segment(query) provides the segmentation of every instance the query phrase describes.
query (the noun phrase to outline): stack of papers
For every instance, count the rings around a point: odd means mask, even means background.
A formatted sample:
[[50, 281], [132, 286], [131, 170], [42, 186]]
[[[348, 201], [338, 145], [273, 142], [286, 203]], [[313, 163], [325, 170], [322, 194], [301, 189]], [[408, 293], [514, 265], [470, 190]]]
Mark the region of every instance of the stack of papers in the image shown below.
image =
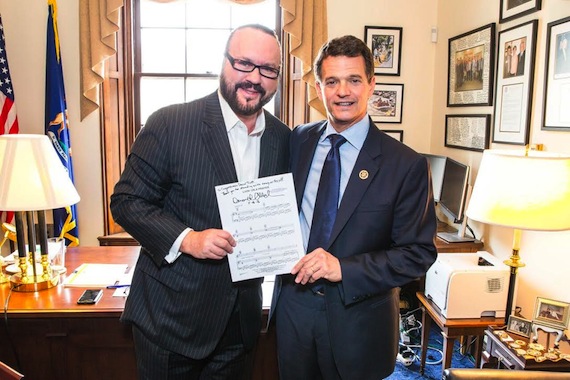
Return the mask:
[[[132, 275], [126, 273], [129, 269], [128, 264], [106, 264], [84, 263], [67, 276], [63, 284], [66, 287], [104, 288], [111, 286], [115, 287], [120, 286], [129, 286]], [[134, 272], [132, 269], [130, 272]]]

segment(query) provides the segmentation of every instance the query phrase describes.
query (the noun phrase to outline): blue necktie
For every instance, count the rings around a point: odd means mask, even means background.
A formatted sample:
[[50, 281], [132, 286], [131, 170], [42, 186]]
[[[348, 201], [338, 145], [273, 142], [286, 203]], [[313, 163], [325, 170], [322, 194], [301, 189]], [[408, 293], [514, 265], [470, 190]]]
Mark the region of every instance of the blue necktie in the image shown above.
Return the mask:
[[329, 240], [336, 217], [339, 199], [341, 166], [339, 149], [342, 144], [346, 142], [345, 138], [339, 134], [333, 134], [327, 137], [331, 140], [331, 148], [326, 157], [322, 170], [315, 205], [308, 245], [307, 249], [307, 253], [319, 247], [324, 247]]

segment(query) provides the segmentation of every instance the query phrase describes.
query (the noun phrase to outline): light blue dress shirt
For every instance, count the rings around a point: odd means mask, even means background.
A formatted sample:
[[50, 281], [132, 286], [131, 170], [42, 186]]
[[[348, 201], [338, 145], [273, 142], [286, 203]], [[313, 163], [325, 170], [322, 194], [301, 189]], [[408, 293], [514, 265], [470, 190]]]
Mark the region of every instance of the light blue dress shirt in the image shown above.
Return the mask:
[[[309, 238], [317, 192], [323, 165], [326, 157], [331, 147], [330, 140], [326, 139], [329, 135], [337, 133], [331, 125], [327, 122], [326, 129], [320, 137], [313, 158], [303, 196], [300, 214], [300, 223], [305, 251], [306, 250]], [[353, 169], [370, 127], [369, 119], [368, 115], [361, 120], [340, 134], [348, 141], [340, 147], [341, 169], [339, 205], [340, 204], [351, 173]]]

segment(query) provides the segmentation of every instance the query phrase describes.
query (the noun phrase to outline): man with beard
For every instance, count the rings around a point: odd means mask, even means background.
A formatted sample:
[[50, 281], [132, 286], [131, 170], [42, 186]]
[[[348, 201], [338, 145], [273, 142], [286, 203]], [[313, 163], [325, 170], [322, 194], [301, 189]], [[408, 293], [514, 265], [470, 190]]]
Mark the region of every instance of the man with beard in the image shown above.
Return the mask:
[[250, 371], [251, 353], [261, 327], [261, 279], [232, 283], [227, 258], [237, 244], [230, 232], [222, 230], [214, 186], [287, 172], [289, 128], [262, 108], [273, 96], [277, 89], [281, 63], [280, 45], [273, 31], [261, 25], [245, 25], [234, 30], [227, 41], [218, 92], [192, 102], [165, 107], [152, 114], [134, 143], [124, 171], [111, 196], [111, 210], [115, 220], [142, 245], [132, 281], [132, 285], [121, 320], [132, 325], [139, 379], [242, 379]]

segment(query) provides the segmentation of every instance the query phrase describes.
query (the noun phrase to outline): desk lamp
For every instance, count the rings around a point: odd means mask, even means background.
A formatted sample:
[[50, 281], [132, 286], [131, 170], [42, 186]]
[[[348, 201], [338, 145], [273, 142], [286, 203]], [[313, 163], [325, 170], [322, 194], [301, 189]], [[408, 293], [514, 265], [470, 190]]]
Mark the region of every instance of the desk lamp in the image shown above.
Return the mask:
[[[45, 135], [8, 134], [0, 136], [0, 191], [0, 209], [15, 211], [16, 237], [20, 272], [10, 278], [14, 291], [35, 291], [48, 289], [57, 285], [59, 281], [59, 275], [53, 272], [49, 264], [45, 210], [59, 208], [75, 204], [80, 198], [57, 154], [49, 138]], [[37, 273], [36, 264], [36, 242], [35, 221], [37, 215], [37, 219], [42, 273]], [[24, 231], [27, 226], [27, 247]], [[31, 271], [27, 270], [31, 263]], [[26, 221], [24, 224], [24, 213]]]
[[520, 261], [519, 253], [521, 230], [550, 231], [570, 230], [570, 157], [539, 151], [526, 151], [485, 150], [483, 156], [466, 214], [470, 219], [494, 225], [514, 228], [512, 255], [504, 263], [510, 267], [510, 277], [505, 317], [505, 322], [512, 313], [517, 270], [526, 265]]

